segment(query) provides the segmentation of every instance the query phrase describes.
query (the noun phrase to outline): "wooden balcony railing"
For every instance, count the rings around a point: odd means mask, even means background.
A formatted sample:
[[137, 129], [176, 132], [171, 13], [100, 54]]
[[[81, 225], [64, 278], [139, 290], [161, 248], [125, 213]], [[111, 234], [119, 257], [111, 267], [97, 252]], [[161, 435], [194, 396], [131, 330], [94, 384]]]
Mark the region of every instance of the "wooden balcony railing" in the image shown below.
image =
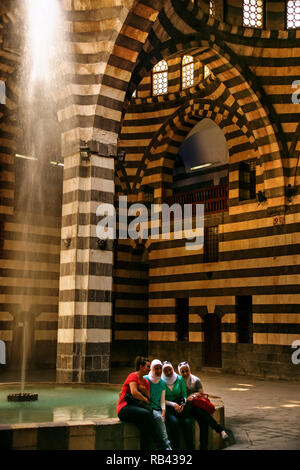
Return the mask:
[[214, 213], [223, 212], [228, 210], [228, 185], [219, 185], [214, 187], [205, 188], [189, 192], [177, 194], [165, 198], [164, 201], [166, 203], [170, 206], [175, 203], [180, 204], [182, 208], [184, 204], [191, 204], [194, 206], [197, 204], [204, 204], [204, 210], [205, 214], [209, 214]]

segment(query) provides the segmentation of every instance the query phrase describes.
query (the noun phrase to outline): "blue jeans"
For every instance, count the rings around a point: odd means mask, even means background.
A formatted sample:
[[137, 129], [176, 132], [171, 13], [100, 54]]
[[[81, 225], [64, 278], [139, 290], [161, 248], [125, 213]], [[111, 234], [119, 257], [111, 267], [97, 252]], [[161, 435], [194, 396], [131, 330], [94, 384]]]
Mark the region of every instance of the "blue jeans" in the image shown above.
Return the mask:
[[209, 413], [202, 409], [194, 407], [188, 402], [186, 406], [190, 411], [193, 416], [197, 421], [199, 425], [200, 429], [200, 450], [208, 450], [208, 432], [210, 427], [218, 433], [221, 434], [223, 429], [221, 425], [216, 422], [216, 421]]
[[172, 445], [172, 449], [180, 450], [180, 431], [182, 431], [185, 443], [186, 450], [194, 450], [194, 445], [193, 424], [194, 420], [192, 415], [188, 407], [184, 409], [181, 413], [177, 413], [172, 406], [167, 406], [166, 421], [167, 427]]
[[156, 427], [156, 431], [159, 443], [162, 448], [157, 450], [172, 450], [172, 449], [168, 436], [166, 428], [165, 423], [162, 417], [162, 412], [159, 410], [153, 410], [153, 415]]
[[148, 450], [152, 449], [151, 443], [153, 436], [156, 436], [156, 426], [152, 412], [140, 406], [131, 405], [127, 405], [121, 409], [118, 415], [119, 419], [124, 422], [131, 423], [135, 424], [138, 428], [140, 432], [140, 436], [141, 450]]

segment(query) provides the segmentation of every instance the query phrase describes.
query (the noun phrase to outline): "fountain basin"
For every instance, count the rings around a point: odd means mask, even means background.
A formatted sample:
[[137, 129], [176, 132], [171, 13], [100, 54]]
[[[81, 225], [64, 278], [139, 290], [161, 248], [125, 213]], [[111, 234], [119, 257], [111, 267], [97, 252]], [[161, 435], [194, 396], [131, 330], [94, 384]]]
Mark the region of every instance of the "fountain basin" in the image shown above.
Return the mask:
[[[138, 428], [132, 424], [120, 422], [116, 415], [116, 405], [121, 385], [105, 384], [67, 384], [63, 385], [49, 384], [32, 384], [32, 388], [39, 393], [39, 401], [16, 403], [6, 401], [6, 394], [12, 390], [12, 385], [0, 385], [0, 450], [136, 450], [140, 450], [140, 438]], [[221, 398], [209, 396], [216, 408], [214, 418], [224, 425], [224, 407]], [[210, 429], [209, 434], [209, 449], [223, 449], [223, 443], [219, 435]], [[47, 400], [53, 404], [52, 411], [49, 416], [49, 408], [45, 407], [45, 392], [49, 393]], [[195, 442], [199, 444], [199, 428], [196, 423], [194, 427], [195, 437]], [[9, 421], [9, 411], [4, 415], [3, 410], [10, 408], [18, 411], [10, 414]]]
[[[120, 385], [96, 384], [75, 384], [36, 383], [32, 384], [26, 384], [25, 393], [19, 394], [19, 384], [12, 384], [0, 385], [0, 424], [12, 424], [52, 422], [81, 421], [92, 419], [116, 418], [116, 405], [120, 389]], [[38, 401], [32, 401], [38, 396]]]

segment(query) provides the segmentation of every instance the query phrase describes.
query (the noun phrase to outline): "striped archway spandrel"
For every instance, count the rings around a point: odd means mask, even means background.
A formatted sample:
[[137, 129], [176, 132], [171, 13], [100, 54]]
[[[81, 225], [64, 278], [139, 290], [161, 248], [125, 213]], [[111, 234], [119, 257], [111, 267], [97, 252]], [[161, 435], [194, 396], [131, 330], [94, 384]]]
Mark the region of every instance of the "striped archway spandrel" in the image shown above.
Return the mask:
[[[248, 127], [244, 116], [236, 113], [233, 114], [231, 110], [225, 107], [220, 104], [216, 105], [212, 102], [207, 100], [196, 99], [175, 112], [161, 128], [154, 137], [145, 154], [137, 173], [137, 180], [135, 190], [138, 192], [143, 183], [143, 179], [147, 176], [147, 170], [150, 161], [157, 157], [158, 154], [161, 155], [161, 169], [165, 162], [165, 152], [168, 147], [172, 145], [172, 139], [177, 133], [185, 127], [186, 131], [180, 137], [182, 142], [192, 127], [200, 120], [205, 118], [209, 118], [216, 122], [224, 132], [226, 139], [226, 129], [223, 129], [223, 123], [230, 121], [240, 128], [242, 132], [247, 138], [253, 148], [257, 153], [257, 148], [252, 134]], [[228, 146], [230, 151], [231, 145], [230, 140], [227, 139]]]
[[[200, 8], [196, 11], [190, 6], [186, 5], [182, 8], [183, 1], [171, 0], [165, 3], [164, 9], [160, 13], [139, 57], [138, 65], [131, 79], [137, 84], [151, 69], [156, 62], [171, 55], [193, 49], [193, 55], [197, 56], [196, 46], [203, 48], [198, 57], [204, 64], [208, 65], [215, 76], [225, 83], [230, 92], [227, 105], [230, 106], [235, 100], [247, 116], [248, 125], [252, 126], [255, 139], [259, 144], [260, 158], [265, 161], [268, 167], [272, 165], [280, 180], [279, 185], [283, 196], [284, 177], [281, 159], [286, 145], [283, 131], [272, 103], [264, 89], [245, 60], [240, 61], [240, 55], [247, 51], [247, 41], [251, 41], [251, 46], [260, 48], [269, 47], [270, 42], [275, 44], [275, 38], [284, 40], [293, 37], [293, 31], [272, 31], [272, 35], [267, 32], [229, 25], [209, 17]], [[265, 176], [267, 189], [272, 187], [272, 181]], [[240, 49], [233, 47], [238, 44]]]
[[[273, 166], [276, 172], [277, 184], [281, 189], [281, 195], [284, 196], [284, 177], [280, 149], [274, 128], [269, 119], [267, 112], [254, 91], [238, 69], [229, 62], [230, 56], [215, 43], [211, 43], [209, 48], [204, 49], [201, 39], [200, 41], [199, 54], [195, 50], [194, 55], [204, 64], [208, 64], [211, 71], [228, 90], [227, 99], [223, 102], [227, 107], [235, 109], [239, 108], [246, 118], [247, 127], [252, 129], [252, 138], [256, 143], [259, 150], [260, 160], [264, 170]], [[161, 53], [166, 58], [170, 53], [170, 44], [161, 45], [162, 49]], [[272, 185], [265, 174], [266, 186], [267, 191], [270, 182], [270, 190]], [[180, 50], [188, 46], [182, 44], [181, 46], [177, 45]]]
[[[105, 141], [116, 146], [122, 119], [122, 113], [126, 93], [132, 72], [134, 68], [140, 52], [163, 4], [162, 0], [139, 0], [134, 3], [131, 9], [127, 11], [127, 15], [115, 41], [112, 51], [108, 59], [103, 76], [99, 94], [93, 128], [93, 136], [92, 140], [99, 141]], [[125, 9], [122, 14], [125, 15]]]
[[[254, 142], [250, 144], [251, 133], [246, 129], [244, 117], [239, 115], [233, 115], [228, 109], [217, 106], [215, 110], [213, 103], [205, 103], [205, 109], [192, 109], [189, 114], [185, 114], [183, 110], [174, 117], [173, 120], [166, 125], [149, 151], [148, 158], [148, 164], [144, 168], [143, 176], [136, 189], [137, 192], [146, 185], [151, 184], [156, 188], [155, 195], [157, 203], [162, 198], [172, 194], [170, 169], [173, 168], [177, 153], [180, 145], [188, 133], [196, 123], [205, 118], [212, 119], [222, 130], [226, 140], [230, 157], [234, 158], [229, 165], [236, 168], [236, 161], [239, 161], [239, 150], [242, 146], [244, 153], [247, 148], [248, 158], [258, 158], [258, 153]], [[230, 177], [229, 194], [229, 214], [236, 203], [236, 172], [233, 173], [234, 178]], [[264, 190], [264, 182], [259, 170], [257, 172], [258, 177], [257, 186], [258, 190]]]

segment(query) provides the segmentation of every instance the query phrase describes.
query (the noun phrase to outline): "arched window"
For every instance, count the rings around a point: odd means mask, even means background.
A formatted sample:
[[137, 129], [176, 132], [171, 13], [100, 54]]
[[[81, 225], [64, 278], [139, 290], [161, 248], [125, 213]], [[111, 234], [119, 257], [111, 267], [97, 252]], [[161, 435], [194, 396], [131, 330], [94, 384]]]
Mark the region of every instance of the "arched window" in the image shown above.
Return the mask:
[[193, 56], [188, 55], [184, 55], [182, 59], [182, 89], [186, 89], [189, 88], [194, 85], [194, 60]]
[[166, 61], [162, 60], [155, 65], [152, 70], [152, 89], [153, 95], [162, 95], [168, 93], [168, 65]]
[[211, 72], [208, 66], [206, 65], [204, 65], [204, 72], [203, 70], [204, 78], [205, 79], [209, 76]]
[[244, 0], [243, 3], [243, 25], [246, 27], [259, 28], [263, 28], [264, 15], [263, 8], [263, 0]]
[[300, 0], [289, 0], [287, 2], [286, 15], [286, 19], [287, 29], [295, 29], [300, 28]]
[[215, 17], [216, 11], [216, 7], [215, 0], [210, 0], [209, 5], [209, 14], [211, 17]]

